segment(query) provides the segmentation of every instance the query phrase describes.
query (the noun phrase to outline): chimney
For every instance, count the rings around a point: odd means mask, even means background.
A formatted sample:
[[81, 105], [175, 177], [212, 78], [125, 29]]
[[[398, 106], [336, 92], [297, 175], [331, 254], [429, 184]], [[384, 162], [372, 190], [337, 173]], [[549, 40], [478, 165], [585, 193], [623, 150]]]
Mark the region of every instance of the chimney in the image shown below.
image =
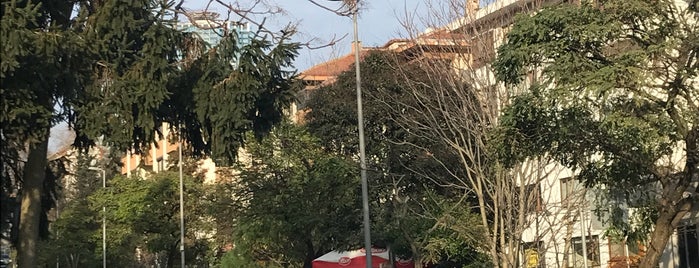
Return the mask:
[[[355, 51], [355, 43], [353, 40], [351, 43], [351, 53], [354, 53]], [[362, 42], [361, 41], [357, 42], [359, 43], [358, 45], [360, 49], [360, 53], [361, 51]]]
[[466, 0], [466, 17], [474, 17], [476, 13], [479, 9], [479, 0]]

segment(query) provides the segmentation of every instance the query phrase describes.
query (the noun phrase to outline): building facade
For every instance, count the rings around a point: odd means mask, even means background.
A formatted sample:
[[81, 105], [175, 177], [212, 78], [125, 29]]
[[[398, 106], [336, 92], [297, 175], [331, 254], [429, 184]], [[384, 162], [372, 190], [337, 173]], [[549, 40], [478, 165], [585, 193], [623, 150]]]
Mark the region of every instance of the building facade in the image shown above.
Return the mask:
[[219, 14], [214, 12], [206, 11], [196, 11], [187, 13], [187, 21], [179, 22], [175, 25], [175, 28], [181, 31], [195, 33], [205, 41], [208, 45], [212, 47], [218, 44], [222, 39], [224, 35], [232, 33], [236, 34], [239, 46], [244, 46], [249, 45], [254, 37], [254, 33], [251, 31], [248, 23], [219, 19]]
[[[636, 267], [645, 250], [643, 243], [629, 241], [608, 236], [605, 213], [595, 206], [595, 201], [604, 189], [586, 188], [577, 181], [575, 172], [553, 162], [529, 163], [540, 167], [542, 173], [529, 180], [519, 178], [522, 184], [532, 187], [536, 197], [526, 215], [529, 225], [522, 233], [520, 247], [520, 266], [525, 267]], [[446, 31], [463, 33], [468, 40], [470, 48], [467, 53], [455, 57], [453, 61], [454, 68], [463, 72], [473, 81], [476, 88], [483, 91], [482, 98], [493, 94], [500, 104], [495, 110], [499, 111], [507, 102], [506, 96], [517, 95], [516, 90], [526, 90], [529, 84], [537, 79], [538, 73], [532, 72], [519, 89], [506, 89], [496, 81], [489, 64], [495, 59], [498, 47], [505, 42], [506, 35], [514, 21], [514, 15], [522, 13], [533, 13], [546, 6], [566, 2], [559, 0], [503, 0], [491, 1], [489, 5], [480, 7], [476, 0], [466, 0], [467, 16], [444, 26]], [[699, 210], [695, 209], [682, 219], [663, 252], [659, 267], [666, 268], [678, 268], [699, 267], [699, 243], [697, 237], [697, 224], [699, 220]], [[627, 219], [634, 216], [635, 208], [628, 204], [620, 204], [620, 209]], [[675, 159], [668, 162], [678, 163], [680, 159]], [[485, 93], [489, 89], [493, 89], [492, 94]], [[675, 1], [679, 5], [686, 5], [680, 1]], [[581, 1], [569, 1], [579, 4]], [[647, 190], [656, 191], [660, 188]], [[684, 167], [674, 167], [679, 170]]]

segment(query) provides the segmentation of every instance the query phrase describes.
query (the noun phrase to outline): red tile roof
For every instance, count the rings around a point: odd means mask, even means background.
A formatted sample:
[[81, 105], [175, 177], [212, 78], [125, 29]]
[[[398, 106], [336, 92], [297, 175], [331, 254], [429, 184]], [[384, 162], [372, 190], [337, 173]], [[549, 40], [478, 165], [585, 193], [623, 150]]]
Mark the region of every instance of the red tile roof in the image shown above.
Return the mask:
[[[393, 39], [387, 42], [384, 46], [376, 48], [371, 48], [363, 47], [360, 52], [360, 57], [362, 58], [367, 55], [370, 50], [389, 50], [401, 53], [423, 53], [430, 52], [447, 54], [462, 50], [467, 49], [468, 45], [464, 38], [463, 34], [454, 33], [443, 29], [441, 29], [423, 34], [414, 39]], [[329, 61], [318, 64], [304, 71], [299, 75], [300, 79], [310, 81], [321, 81], [327, 83], [332, 83], [337, 76], [351, 67], [355, 60], [353, 52], [346, 55]], [[432, 48], [425, 51], [420, 51], [419, 47], [424, 49], [428, 47]], [[411, 51], [416, 49], [419, 51]]]
[[[350, 53], [342, 57], [318, 64], [304, 71], [300, 75], [301, 79], [320, 80], [326, 80], [324, 79], [314, 79], [314, 77], [325, 77], [323, 78], [332, 77], [336, 77], [341, 73], [348, 70], [355, 62], [354, 53]], [[367, 55], [371, 48], [363, 48], [360, 52], [360, 57], [362, 58]]]

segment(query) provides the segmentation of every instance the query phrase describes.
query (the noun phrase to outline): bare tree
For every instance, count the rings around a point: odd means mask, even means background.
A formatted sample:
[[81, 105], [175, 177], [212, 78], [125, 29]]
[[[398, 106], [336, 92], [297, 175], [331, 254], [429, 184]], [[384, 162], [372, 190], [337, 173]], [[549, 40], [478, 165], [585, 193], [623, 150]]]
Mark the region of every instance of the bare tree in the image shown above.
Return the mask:
[[[508, 104], [511, 97], [525, 88], [506, 88], [495, 81], [489, 63], [494, 59], [497, 46], [503, 41], [508, 28], [514, 19], [514, 15], [539, 9], [542, 5], [557, 1], [517, 1], [513, 3], [498, 1], [481, 9], [477, 0], [463, 1], [424, 1], [431, 11], [427, 17], [419, 18], [406, 14], [403, 24], [410, 35], [386, 46], [412, 62], [409, 66], [398, 64], [394, 66], [400, 80], [406, 81], [409, 100], [393, 98], [389, 95], [374, 96], [391, 109], [390, 117], [399, 125], [413, 135], [441, 143], [451, 151], [450, 155], [428, 154], [453, 176], [446, 179], [431, 177], [427, 172], [423, 175], [442, 187], [462, 189], [465, 196], [475, 200], [480, 221], [488, 239], [480, 244], [480, 249], [488, 253], [495, 267], [515, 267], [521, 264], [523, 236], [534, 229], [533, 242], [542, 241], [544, 246], [561, 252], [556, 243], [543, 243], [544, 238], [568, 237], [573, 233], [567, 224], [557, 224], [563, 219], [572, 222], [577, 220], [577, 209], [553, 204], [558, 197], [542, 196], [542, 192], [558, 186], [558, 181], [549, 178], [559, 178], [569, 171], [559, 168], [549, 157], [538, 157], [510, 166], [497, 161], [498, 152], [497, 135], [503, 135], [495, 130], [502, 108]], [[458, 167], [447, 163], [452, 160], [441, 157], [452, 157], [458, 159]], [[427, 152], [432, 150], [420, 144], [410, 144]], [[536, 71], [530, 74], [530, 81], [536, 80]], [[421, 27], [427, 27], [426, 32], [417, 31]], [[417, 72], [408, 68], [418, 68]]]
[[[208, 12], [222, 10], [225, 12], [224, 17], [221, 21], [232, 21], [253, 25], [256, 30], [256, 34], [270, 38], [275, 41], [288, 39], [299, 32], [297, 21], [290, 21], [282, 26], [269, 25], [268, 20], [279, 18], [287, 19], [288, 11], [284, 9], [273, 1], [267, 0], [236, 1], [230, 2], [218, 0], [208, 0], [205, 5], [203, 12]], [[198, 20], [191, 15], [193, 11], [183, 6], [185, 0], [181, 0], [171, 8], [176, 16], [182, 15], [187, 21], [200, 28], [217, 28], [223, 26], [220, 21], [215, 20], [209, 20], [202, 24], [197, 22]], [[313, 37], [300, 41], [301, 46], [311, 49], [317, 49], [334, 45], [346, 37], [347, 35], [341, 36], [330, 36], [328, 41], [320, 41], [317, 37]], [[338, 8], [332, 8], [328, 5], [318, 0], [307, 0], [324, 10], [334, 13], [341, 16], [350, 16], [353, 5], [350, 1], [346, 1]]]

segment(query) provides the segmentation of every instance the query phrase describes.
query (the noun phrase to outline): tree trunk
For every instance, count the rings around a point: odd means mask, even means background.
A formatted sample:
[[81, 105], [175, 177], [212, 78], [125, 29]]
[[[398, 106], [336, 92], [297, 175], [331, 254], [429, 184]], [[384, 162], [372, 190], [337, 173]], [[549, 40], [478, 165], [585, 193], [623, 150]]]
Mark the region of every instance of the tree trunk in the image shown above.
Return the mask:
[[[687, 156], [686, 156], [684, 173], [679, 182], [665, 186], [663, 195], [667, 198], [661, 202], [661, 209], [652, 234], [649, 247], [647, 253], [641, 261], [639, 268], [652, 268], [657, 265], [669, 239], [673, 232], [683, 217], [693, 209], [695, 201], [692, 195], [696, 195], [699, 190], [694, 186], [690, 187], [690, 183], [699, 179], [699, 127], [695, 126], [687, 134], [685, 141]], [[683, 196], [688, 192], [690, 196]]]
[[[691, 196], [696, 195], [699, 190], [696, 186], [690, 186], [690, 183], [699, 179], [699, 126], [695, 125], [687, 134], [685, 138], [685, 152], [687, 152], [683, 174], [677, 183], [671, 183], [668, 185], [664, 185], [664, 190], [662, 195], [666, 199], [661, 201], [661, 208], [651, 238], [649, 247], [647, 253], [641, 261], [639, 268], [651, 268], [657, 265], [670, 237], [682, 218], [693, 209], [696, 197]], [[690, 196], [684, 196], [687, 192]]]
[[410, 246], [413, 254], [412, 259], [414, 264], [414, 268], [423, 268], [423, 262], [421, 261], [421, 257], [418, 252], [419, 252], [420, 248], [413, 244], [411, 244]]
[[650, 242], [646, 254], [641, 261], [639, 268], [651, 268], [656, 267], [668, 242], [679, 222], [687, 213], [691, 207], [691, 203], [686, 200], [682, 200], [685, 201], [677, 205], [677, 209], [673, 208], [669, 210], [665, 209], [661, 211], [658, 220], [656, 220], [654, 229], [650, 238]]
[[307, 253], [304, 262], [303, 267], [306, 268], [312, 268], [312, 263], [314, 259], [314, 257], [311, 252]]
[[654, 267], [661, 257], [666, 244], [674, 229], [671, 225], [672, 216], [667, 213], [663, 213], [658, 219], [655, 224], [655, 227], [652, 233], [649, 246], [647, 251], [640, 264], [639, 268], [649, 268]]
[[178, 258], [180, 252], [178, 248], [179, 243], [175, 243], [174, 245], [170, 247], [167, 251], [167, 260], [166, 267], [171, 268], [173, 268], [177, 262], [178, 261], [182, 262], [180, 258]]
[[41, 195], [46, 172], [47, 160], [48, 130], [46, 130], [46, 134], [44, 140], [38, 143], [31, 145], [26, 163], [24, 167], [23, 181], [22, 186], [21, 208], [19, 224], [18, 251], [18, 267], [23, 268], [32, 268], [37, 267], [37, 251], [36, 249], [39, 238], [39, 229], [42, 210], [41, 203]]
[[313, 242], [309, 239], [305, 241], [306, 245], [306, 256], [305, 258], [303, 267], [306, 268], [312, 268], [312, 263], [316, 256], [315, 251], [313, 244]]

